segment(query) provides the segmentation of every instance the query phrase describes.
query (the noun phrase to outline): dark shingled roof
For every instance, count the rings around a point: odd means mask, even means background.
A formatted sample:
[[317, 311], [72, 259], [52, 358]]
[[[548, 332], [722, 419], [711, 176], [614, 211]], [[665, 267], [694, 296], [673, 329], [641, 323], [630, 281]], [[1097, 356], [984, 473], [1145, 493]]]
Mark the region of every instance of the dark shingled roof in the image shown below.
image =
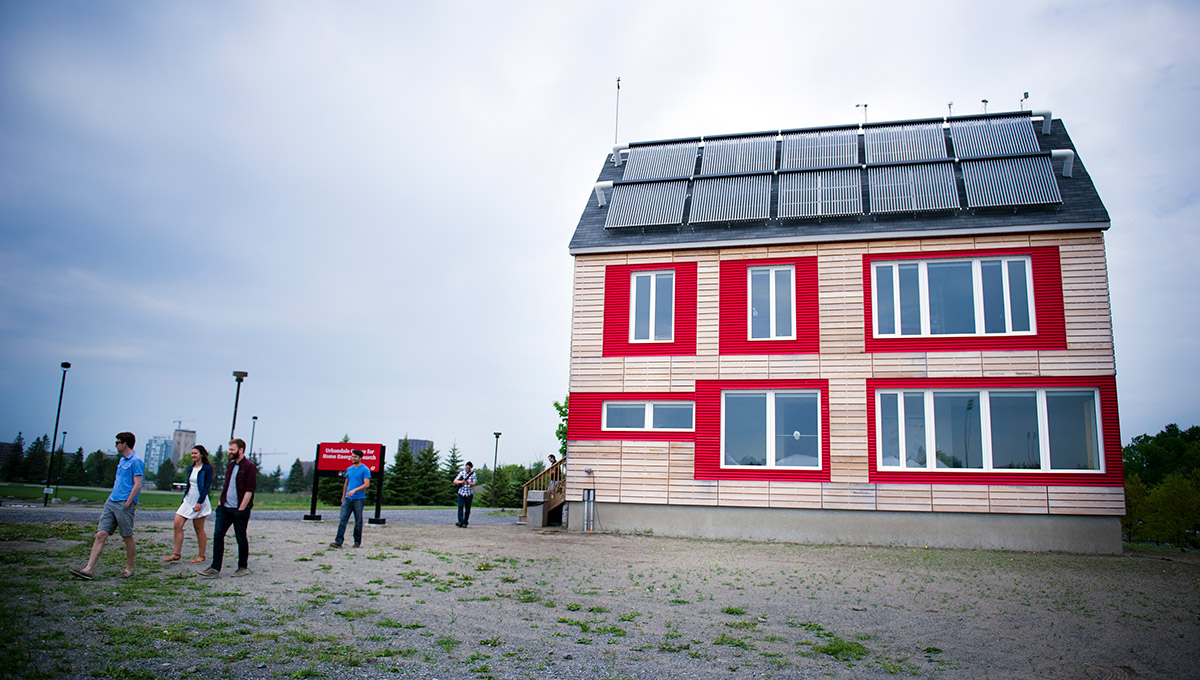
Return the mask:
[[[746, 245], [763, 243], [814, 242], [946, 235], [1109, 228], [1109, 216], [1077, 151], [1071, 178], [1062, 176], [1062, 160], [1056, 160], [1053, 165], [1063, 203], [1054, 205], [964, 209], [926, 213], [868, 214], [838, 217], [737, 222], [726, 224], [689, 224], [660, 226], [604, 228], [608, 207], [599, 207], [592, 191], [568, 248], [572, 254]], [[1040, 148], [1044, 151], [1075, 148], [1061, 120], [1054, 118], [1050, 135], [1041, 134], [1041, 122], [1034, 123]], [[626, 165], [614, 166], [610, 154], [602, 166], [597, 182], [621, 180]], [[960, 163], [954, 163], [961, 206], [967, 205]], [[772, 205], [778, 200], [773, 189]]]

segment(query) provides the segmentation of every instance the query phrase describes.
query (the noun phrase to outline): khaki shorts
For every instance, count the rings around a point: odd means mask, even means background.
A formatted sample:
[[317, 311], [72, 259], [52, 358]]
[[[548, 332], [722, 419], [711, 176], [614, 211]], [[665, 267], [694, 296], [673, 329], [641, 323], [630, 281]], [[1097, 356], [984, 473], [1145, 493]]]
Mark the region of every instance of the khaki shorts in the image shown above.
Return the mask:
[[114, 528], [119, 529], [120, 535], [124, 538], [131, 537], [134, 533], [133, 529], [136, 509], [136, 503], [127, 509], [124, 502], [106, 501], [99, 522], [98, 529], [111, 535]]

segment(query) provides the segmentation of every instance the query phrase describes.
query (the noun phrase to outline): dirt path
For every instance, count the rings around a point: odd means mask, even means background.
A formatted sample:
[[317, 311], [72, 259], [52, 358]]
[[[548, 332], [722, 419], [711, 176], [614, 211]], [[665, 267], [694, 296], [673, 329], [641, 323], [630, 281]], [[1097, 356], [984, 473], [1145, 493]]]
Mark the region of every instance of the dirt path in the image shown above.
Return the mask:
[[91, 525], [0, 525], [0, 593], [10, 614], [0, 623], [1, 675], [60, 677], [193, 678], [360, 677], [778, 678], [817, 677], [1049, 678], [1200, 678], [1193, 653], [1200, 640], [1200, 560], [1193, 554], [1098, 556], [721, 542], [648, 536], [541, 533], [519, 527], [368, 526], [364, 549], [327, 550], [335, 525], [251, 521], [252, 577], [207, 581], [192, 577], [194, 567], [156, 562], [168, 549], [170, 529], [163, 521], [139, 526], [139, 574], [125, 582], [114, 578], [124, 556], [113, 538], [96, 582], [71, 581], [65, 570], [84, 561]]

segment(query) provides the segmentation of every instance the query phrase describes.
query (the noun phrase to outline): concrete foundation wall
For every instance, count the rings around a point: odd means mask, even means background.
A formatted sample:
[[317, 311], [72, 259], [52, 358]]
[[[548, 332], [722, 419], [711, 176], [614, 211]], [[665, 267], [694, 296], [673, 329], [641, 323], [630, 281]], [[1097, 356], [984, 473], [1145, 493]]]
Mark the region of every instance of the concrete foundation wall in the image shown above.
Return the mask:
[[[595, 503], [594, 529], [604, 531], [651, 531], [659, 535], [832, 544], [999, 549], [1114, 554], [1122, 552], [1120, 518], [1111, 516], [990, 514], [984, 513], [909, 512], [781, 509]], [[584, 503], [572, 501], [569, 505], [569, 531], [581, 531], [584, 522]]]

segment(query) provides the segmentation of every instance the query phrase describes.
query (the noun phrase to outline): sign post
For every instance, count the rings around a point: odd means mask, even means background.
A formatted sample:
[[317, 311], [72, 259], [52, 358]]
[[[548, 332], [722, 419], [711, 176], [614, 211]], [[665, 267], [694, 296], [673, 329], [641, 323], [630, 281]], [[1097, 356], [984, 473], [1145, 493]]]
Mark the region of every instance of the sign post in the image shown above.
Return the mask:
[[386, 524], [386, 519], [381, 517], [381, 507], [384, 472], [383, 465], [387, 448], [381, 444], [336, 442], [338, 443], [319, 443], [316, 448], [311, 505], [311, 510], [303, 519], [307, 521], [320, 521], [321, 517], [317, 510], [319, 480], [323, 477], [340, 477], [350, 464], [351, 451], [358, 450], [363, 452], [362, 462], [371, 471], [375, 497], [375, 517], [367, 520], [372, 524]]

